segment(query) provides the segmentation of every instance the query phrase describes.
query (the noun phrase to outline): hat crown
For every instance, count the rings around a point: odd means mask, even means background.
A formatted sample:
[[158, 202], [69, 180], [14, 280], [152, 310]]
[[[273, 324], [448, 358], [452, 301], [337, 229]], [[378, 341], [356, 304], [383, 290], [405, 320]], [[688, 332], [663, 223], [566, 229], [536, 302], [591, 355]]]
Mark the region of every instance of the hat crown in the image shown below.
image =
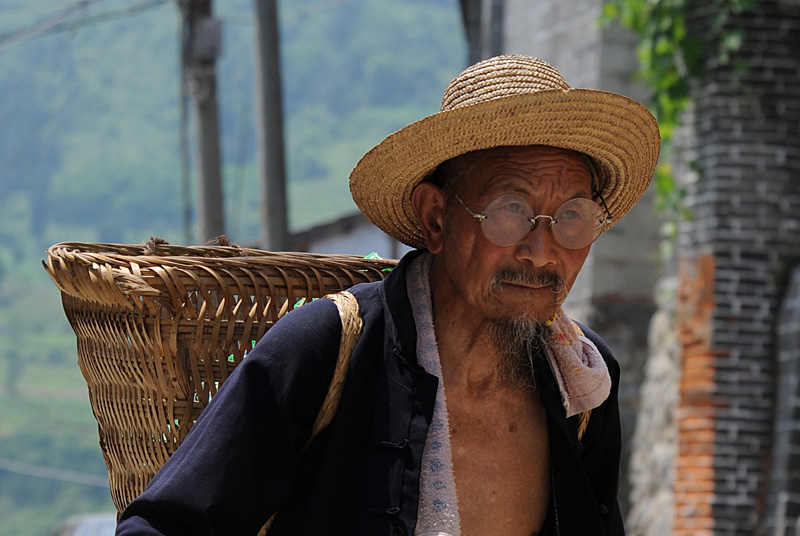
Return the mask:
[[355, 202], [368, 219], [392, 237], [415, 248], [425, 248], [425, 240], [412, 201], [413, 190], [443, 162], [460, 155], [493, 147], [543, 145], [575, 151], [587, 155], [594, 166], [609, 215], [616, 222], [638, 201], [650, 182], [659, 155], [660, 139], [657, 122], [645, 106], [625, 96], [600, 90], [571, 88], [555, 67], [540, 59], [517, 55], [508, 55], [485, 60], [467, 69], [455, 78], [445, 90], [441, 111], [413, 123], [390, 135], [362, 157], [350, 176], [350, 186]]
[[445, 111], [472, 105], [498, 98], [543, 91], [567, 91], [571, 88], [556, 68], [541, 59], [519, 55], [505, 55], [482, 61], [468, 68], [455, 78], [445, 90], [440, 110]]

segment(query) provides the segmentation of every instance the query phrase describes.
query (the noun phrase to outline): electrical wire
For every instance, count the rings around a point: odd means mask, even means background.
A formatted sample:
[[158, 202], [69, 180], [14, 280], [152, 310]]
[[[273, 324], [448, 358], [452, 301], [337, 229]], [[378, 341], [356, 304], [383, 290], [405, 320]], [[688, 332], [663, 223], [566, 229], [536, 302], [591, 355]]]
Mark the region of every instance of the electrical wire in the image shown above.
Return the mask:
[[58, 11], [73, 9], [86, 0], [71, 0], [71, 2], [57, 1], [46, 2], [41, 0], [34, 3], [29, 2], [25, 3], [25, 0], [16, 0], [21, 3], [18, 5], [10, 5], [0, 6], [0, 16], [6, 17], [11, 16], [30, 16]]
[[146, 0], [133, 5], [122, 8], [110, 10], [103, 13], [88, 15], [78, 20], [68, 20], [76, 14], [103, 0], [80, 0], [59, 14], [31, 27], [2, 35], [0, 35], [0, 52], [10, 47], [32, 39], [38, 37], [71, 31], [104, 22], [133, 16], [147, 10], [159, 7], [168, 3], [171, 0]]
[[0, 470], [6, 471], [27, 476], [31, 476], [94, 487], [109, 488], [109, 484], [108, 477], [99, 475], [83, 473], [74, 471], [56, 468], [21, 462], [5, 458], [0, 458]]
[[134, 5], [122, 8], [91, 16], [88, 16], [78, 21], [71, 23], [59, 31], [70, 31], [79, 28], [92, 25], [110, 20], [114, 20], [131, 17], [147, 10], [159, 7], [163, 5], [168, 4], [171, 0], [147, 0]]
[[43, 34], [62, 23], [67, 19], [76, 13], [85, 9], [93, 4], [103, 0], [79, 0], [60, 13], [42, 22], [37, 23], [31, 28], [24, 29], [10, 35], [0, 36], [0, 51], [14, 45], [28, 40]]

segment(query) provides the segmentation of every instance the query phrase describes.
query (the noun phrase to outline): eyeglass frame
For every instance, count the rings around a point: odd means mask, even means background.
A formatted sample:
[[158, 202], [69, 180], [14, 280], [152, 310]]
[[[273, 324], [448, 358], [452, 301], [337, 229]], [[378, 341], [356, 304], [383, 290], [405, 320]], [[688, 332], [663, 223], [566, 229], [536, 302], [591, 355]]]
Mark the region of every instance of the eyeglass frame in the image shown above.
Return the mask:
[[[557, 221], [554, 216], [540, 214], [526, 219], [531, 225], [527, 233], [517, 241], [506, 245], [494, 244], [500, 247], [509, 247], [517, 244], [523, 241], [531, 231], [535, 229], [538, 218], [549, 218], [548, 227], [552, 230]], [[603, 226], [607, 226], [614, 222], [609, 210], [604, 199], [600, 193], [596, 191], [592, 195], [592, 200], [599, 199], [603, 210], [605, 211], [606, 217], [598, 222]], [[474, 212], [456, 193], [451, 191], [450, 194], [457, 199], [470, 215], [481, 223], [489, 217], [482, 211], [478, 213]], [[579, 248], [571, 248], [564, 246], [557, 240], [555, 241], [567, 249], [581, 249], [594, 243], [603, 232], [599, 232], [588, 244]], [[501, 194], [487, 203], [487, 206], [504, 195], [509, 194]], [[560, 210], [562, 206], [572, 200], [568, 200], [559, 207], [556, 211]], [[486, 236], [485, 232], [481, 226], [482, 233]], [[585, 199], [589, 200], [589, 198], [575, 198], [578, 199]], [[531, 209], [530, 204], [525, 202]], [[493, 243], [488, 237], [486, 239]]]

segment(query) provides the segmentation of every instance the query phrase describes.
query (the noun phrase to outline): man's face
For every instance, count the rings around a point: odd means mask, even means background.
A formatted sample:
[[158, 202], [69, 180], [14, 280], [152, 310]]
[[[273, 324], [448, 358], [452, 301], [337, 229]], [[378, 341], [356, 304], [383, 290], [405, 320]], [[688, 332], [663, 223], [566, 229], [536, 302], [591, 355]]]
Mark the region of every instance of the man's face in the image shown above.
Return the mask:
[[[499, 321], [524, 316], [542, 322], [548, 319], [560, 306], [589, 253], [590, 245], [579, 249], [567, 249], [555, 240], [547, 218], [539, 218], [534, 228], [515, 245], [499, 246], [489, 241], [481, 230], [481, 223], [452, 195], [448, 195], [448, 208], [442, 233], [441, 251], [437, 251], [456, 292], [468, 305], [480, 311], [486, 320]], [[456, 194], [472, 212], [481, 213], [492, 200], [507, 194], [514, 194], [526, 200], [535, 214], [551, 216], [567, 201], [577, 198], [592, 199], [591, 173], [584, 161], [574, 152], [543, 146], [526, 147], [504, 147], [483, 152], [469, 169], [467, 175], [453, 185]], [[563, 283], [560, 287], [553, 282], [559, 278]]]

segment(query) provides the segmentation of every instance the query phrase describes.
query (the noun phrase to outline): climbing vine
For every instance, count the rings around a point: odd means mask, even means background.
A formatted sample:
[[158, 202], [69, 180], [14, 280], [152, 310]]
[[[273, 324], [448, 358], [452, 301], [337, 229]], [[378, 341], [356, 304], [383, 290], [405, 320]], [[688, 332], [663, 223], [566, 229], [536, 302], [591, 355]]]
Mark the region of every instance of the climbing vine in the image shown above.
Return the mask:
[[[604, 4], [601, 22], [606, 25], [618, 20], [624, 26], [633, 30], [640, 37], [636, 50], [640, 66], [637, 75], [652, 92], [651, 108], [658, 120], [665, 152], [669, 152], [674, 131], [679, 124], [681, 115], [691, 101], [691, 81], [702, 76], [707, 65], [731, 66], [735, 71], [745, 71], [748, 65], [734, 57], [743, 44], [745, 29], [729, 24], [732, 16], [752, 12], [762, 0], [712, 0], [714, 16], [711, 26], [711, 36], [705, 36], [704, 43], [712, 43], [711, 49], [704, 49], [700, 37], [687, 33], [686, 16], [694, 0], [610, 0]], [[685, 193], [676, 186], [668, 159], [664, 159], [657, 168], [654, 180], [657, 207], [665, 216], [665, 236], [672, 237], [676, 236], [678, 220], [687, 216], [679, 208]]]

